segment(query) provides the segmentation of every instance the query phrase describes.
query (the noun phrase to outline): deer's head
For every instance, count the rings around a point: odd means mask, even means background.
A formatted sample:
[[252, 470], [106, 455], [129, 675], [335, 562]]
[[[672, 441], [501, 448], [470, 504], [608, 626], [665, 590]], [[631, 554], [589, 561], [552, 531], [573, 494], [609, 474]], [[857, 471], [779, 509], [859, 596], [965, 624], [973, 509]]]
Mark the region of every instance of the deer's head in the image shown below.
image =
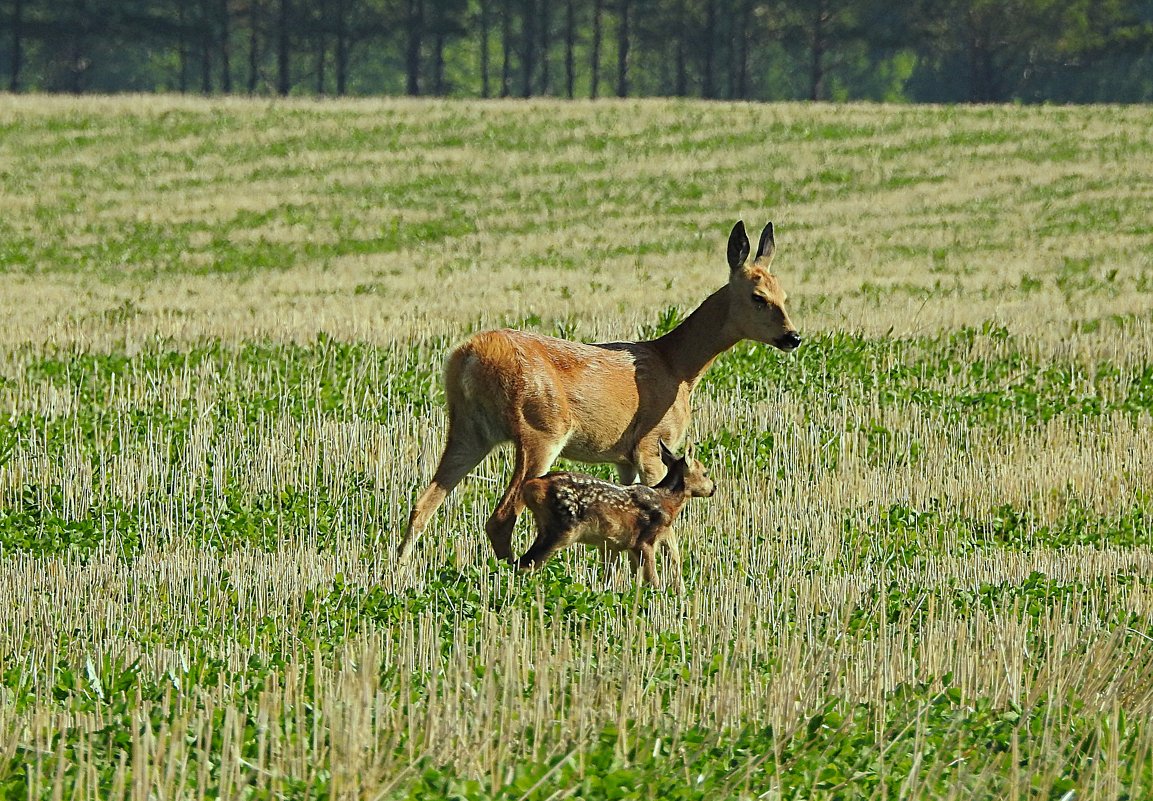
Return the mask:
[[762, 231], [755, 256], [749, 261], [750, 244], [743, 222], [739, 220], [731, 231], [728, 243], [728, 260], [730, 268], [730, 322], [743, 338], [765, 343], [787, 352], [796, 349], [802, 340], [784, 307], [787, 296], [776, 277], [770, 270], [775, 250], [773, 223], [768, 223]]

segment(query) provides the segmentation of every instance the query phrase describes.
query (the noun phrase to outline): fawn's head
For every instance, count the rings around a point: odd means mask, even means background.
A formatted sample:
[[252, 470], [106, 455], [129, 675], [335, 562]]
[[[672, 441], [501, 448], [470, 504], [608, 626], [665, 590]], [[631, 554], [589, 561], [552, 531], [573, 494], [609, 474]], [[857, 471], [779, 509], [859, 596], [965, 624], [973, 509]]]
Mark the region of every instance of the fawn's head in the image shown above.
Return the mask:
[[730, 320], [735, 324], [737, 332], [744, 338], [772, 345], [782, 351], [792, 351], [800, 345], [801, 338], [785, 310], [786, 294], [770, 270], [775, 250], [773, 223], [768, 223], [763, 229], [755, 256], [749, 261], [750, 243], [742, 220], [738, 221], [731, 232], [728, 243], [728, 260], [730, 268]]
[[662, 439], [659, 444], [661, 458], [667, 469], [666, 476], [655, 487], [659, 489], [667, 489], [671, 491], [683, 491], [687, 497], [711, 497], [715, 492], [715, 485], [703, 463], [687, 455], [679, 457], [672, 453]]

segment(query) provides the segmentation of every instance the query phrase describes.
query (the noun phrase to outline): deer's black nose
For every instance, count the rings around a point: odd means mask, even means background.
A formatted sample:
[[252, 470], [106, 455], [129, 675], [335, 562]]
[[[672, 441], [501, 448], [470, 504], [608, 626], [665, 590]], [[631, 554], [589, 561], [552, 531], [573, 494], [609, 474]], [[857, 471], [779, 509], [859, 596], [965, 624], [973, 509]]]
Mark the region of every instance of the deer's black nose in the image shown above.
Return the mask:
[[780, 349], [784, 351], [791, 351], [800, 346], [802, 340], [799, 334], [795, 331], [790, 331], [778, 338], [774, 344]]

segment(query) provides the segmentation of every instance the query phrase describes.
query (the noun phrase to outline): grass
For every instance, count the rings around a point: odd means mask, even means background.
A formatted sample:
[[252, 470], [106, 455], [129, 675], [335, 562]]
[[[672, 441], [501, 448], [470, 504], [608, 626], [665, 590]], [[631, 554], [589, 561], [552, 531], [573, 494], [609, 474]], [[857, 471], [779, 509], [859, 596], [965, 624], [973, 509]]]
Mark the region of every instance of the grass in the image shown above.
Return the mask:
[[[16, 798], [180, 797], [469, 799], [636, 798], [1144, 798], [1153, 784], [1153, 444], [1153, 235], [1145, 211], [1153, 194], [1153, 128], [1146, 108], [964, 108], [627, 102], [291, 102], [0, 97], [0, 599], [0, 796]], [[511, 466], [499, 451], [455, 492], [418, 545], [413, 568], [397, 570], [391, 551], [412, 499], [430, 475], [444, 435], [440, 365], [455, 340], [485, 325], [513, 325], [588, 341], [657, 334], [724, 281], [724, 237], [735, 218], [776, 222], [779, 272], [806, 343], [789, 357], [747, 344], [720, 358], [697, 391], [692, 439], [720, 486], [716, 498], [690, 503], [680, 524], [688, 591], [683, 598], [606, 577], [588, 553], [566, 551], [537, 576], [519, 577], [491, 560], [482, 529]]]

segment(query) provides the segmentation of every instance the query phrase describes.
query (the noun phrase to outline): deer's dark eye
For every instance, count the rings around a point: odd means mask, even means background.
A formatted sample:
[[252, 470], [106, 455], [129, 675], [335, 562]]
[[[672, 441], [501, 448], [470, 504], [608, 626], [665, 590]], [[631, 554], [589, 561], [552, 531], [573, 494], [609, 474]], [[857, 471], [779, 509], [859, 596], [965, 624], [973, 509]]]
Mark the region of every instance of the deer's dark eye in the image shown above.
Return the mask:
[[752, 300], [754, 304], [759, 306], [764, 307], [768, 305], [768, 299], [763, 296], [756, 294], [752, 295]]

